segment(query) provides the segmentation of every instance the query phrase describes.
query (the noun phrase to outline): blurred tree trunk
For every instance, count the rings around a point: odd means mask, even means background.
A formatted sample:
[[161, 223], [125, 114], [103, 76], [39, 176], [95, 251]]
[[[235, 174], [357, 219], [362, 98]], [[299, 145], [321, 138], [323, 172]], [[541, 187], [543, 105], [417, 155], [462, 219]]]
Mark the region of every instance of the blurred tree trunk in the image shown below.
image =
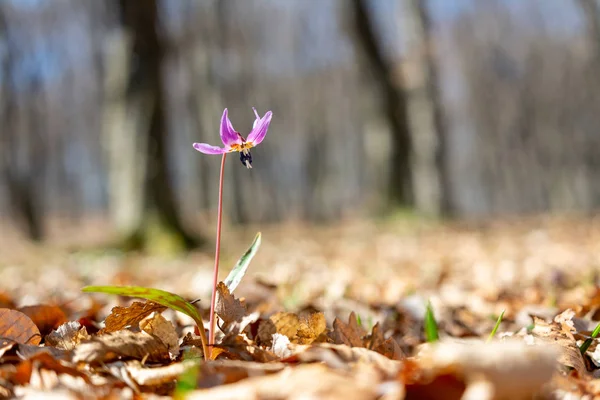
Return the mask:
[[44, 236], [43, 172], [46, 166], [46, 158], [45, 137], [41, 130], [37, 105], [39, 100], [40, 86], [39, 80], [31, 82], [25, 97], [28, 102], [29, 117], [25, 125], [27, 129], [20, 131], [17, 122], [19, 110], [17, 89], [14, 80], [15, 61], [18, 56], [16, 45], [9, 33], [7, 23], [4, 13], [0, 10], [0, 38], [6, 45], [6, 52], [2, 64], [1, 116], [3, 123], [3, 133], [0, 137], [0, 171], [8, 192], [8, 203], [18, 222], [23, 228], [28, 238], [34, 241], [41, 241]]
[[[163, 62], [165, 49], [160, 37], [160, 25], [156, 0], [148, 0], [141, 2], [134, 0], [119, 0], [118, 4], [123, 26], [128, 34], [130, 46], [123, 42], [115, 47], [114, 56], [107, 66], [106, 87], [109, 100], [106, 117], [111, 183], [111, 199], [113, 203], [113, 215], [128, 248], [140, 248], [156, 251], [171, 251], [180, 248], [190, 248], [198, 244], [198, 240], [186, 230], [181, 220], [169, 171], [168, 132], [166, 117], [167, 107], [163, 76]], [[118, 82], [128, 72], [127, 82]]]
[[366, 0], [352, 0], [353, 24], [358, 45], [361, 49], [371, 70], [379, 89], [383, 101], [384, 113], [392, 130], [392, 150], [389, 189], [389, 197], [392, 205], [413, 206], [414, 202], [411, 165], [412, 142], [408, 117], [408, 104], [398, 76], [394, 72], [392, 67], [385, 58], [375, 32], [375, 24], [370, 14]]
[[582, 11], [585, 23], [585, 28], [587, 32], [587, 36], [590, 50], [593, 52], [594, 59], [596, 66], [600, 65], [600, 5], [597, 0], [576, 0]]
[[432, 34], [432, 25], [426, 0], [404, 0], [401, 12], [401, 26], [406, 52], [403, 62], [403, 74], [408, 104], [408, 113], [413, 142], [413, 172], [415, 204], [418, 209], [432, 215], [448, 214], [451, 212], [450, 191], [447, 173], [444, 122], [436, 56]]

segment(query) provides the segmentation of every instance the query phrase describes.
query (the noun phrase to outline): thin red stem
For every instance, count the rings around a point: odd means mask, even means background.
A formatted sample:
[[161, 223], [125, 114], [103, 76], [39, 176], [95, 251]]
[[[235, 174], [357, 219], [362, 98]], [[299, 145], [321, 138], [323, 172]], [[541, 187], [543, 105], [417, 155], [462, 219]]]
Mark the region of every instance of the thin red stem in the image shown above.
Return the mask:
[[220, 171], [219, 190], [218, 209], [216, 239], [215, 259], [213, 281], [213, 289], [211, 299], [209, 330], [209, 344], [212, 354], [212, 347], [215, 343], [215, 308], [218, 279], [219, 260], [220, 252], [221, 227], [222, 225], [222, 197], [223, 193], [224, 171], [226, 156], [226, 152], [222, 156]]

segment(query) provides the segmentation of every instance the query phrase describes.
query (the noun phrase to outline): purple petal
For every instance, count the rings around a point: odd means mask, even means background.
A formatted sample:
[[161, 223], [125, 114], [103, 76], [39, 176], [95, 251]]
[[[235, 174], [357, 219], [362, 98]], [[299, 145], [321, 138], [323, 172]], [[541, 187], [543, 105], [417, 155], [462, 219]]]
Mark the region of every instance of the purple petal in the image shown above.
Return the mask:
[[228, 112], [227, 107], [223, 113], [221, 121], [220, 129], [220, 133], [221, 139], [223, 143], [227, 148], [234, 144], [241, 144], [241, 140], [239, 135], [234, 129], [228, 117]]
[[228, 152], [228, 150], [227, 149], [214, 146], [204, 143], [194, 143], [193, 146], [196, 150], [205, 154], [212, 154], [210, 155], [223, 154]]
[[271, 121], [272, 116], [272, 112], [268, 111], [263, 117], [263, 118], [256, 122], [255, 126], [249, 134], [247, 138], [247, 142], [252, 142], [253, 146], [255, 146], [259, 144], [263, 141], [265, 137]]

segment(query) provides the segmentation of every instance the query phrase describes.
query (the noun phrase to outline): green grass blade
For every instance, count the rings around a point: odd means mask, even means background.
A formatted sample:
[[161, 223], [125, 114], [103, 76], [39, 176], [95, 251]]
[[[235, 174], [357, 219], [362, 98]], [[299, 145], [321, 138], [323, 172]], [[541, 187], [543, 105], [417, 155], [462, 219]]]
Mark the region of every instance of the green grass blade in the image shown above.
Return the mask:
[[438, 326], [433, 311], [432, 307], [430, 302], [428, 302], [425, 315], [424, 324], [425, 335], [427, 342], [434, 342], [439, 340]]
[[227, 277], [224, 282], [228, 289], [232, 293], [239, 284], [246, 273], [249, 265], [259, 248], [261, 244], [261, 234], [262, 233], [258, 232], [255, 237], [251, 245], [238, 261]]
[[583, 356], [591, 345], [593, 341], [600, 333], [600, 323], [597, 324], [599, 325], [597, 325], [592, 333], [591, 337], [585, 340], [580, 347], [580, 351]]
[[196, 322], [200, 334], [203, 347], [203, 352], [207, 357], [207, 342], [202, 318], [197, 309], [190, 303], [180, 296], [169, 292], [158, 289], [132, 286], [87, 286], [82, 289], [83, 292], [90, 293], [102, 293], [140, 298], [146, 299], [183, 313], [191, 317]]
[[502, 321], [505, 311], [506, 310], [502, 310], [502, 311], [497, 319], [496, 323], [487, 340], [487, 342], [489, 342], [493, 339], [497, 332]]

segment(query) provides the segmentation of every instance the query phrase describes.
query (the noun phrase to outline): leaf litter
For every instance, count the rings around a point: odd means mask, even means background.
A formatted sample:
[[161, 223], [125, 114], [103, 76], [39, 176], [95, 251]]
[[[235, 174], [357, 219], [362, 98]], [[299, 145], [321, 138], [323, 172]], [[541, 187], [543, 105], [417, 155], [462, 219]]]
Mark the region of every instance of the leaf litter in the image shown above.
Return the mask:
[[[52, 262], [74, 269], [68, 287], [118, 282], [130, 284], [151, 283], [170, 292], [131, 287], [126, 290], [148, 300], [132, 301], [103, 295], [57, 294], [28, 275], [37, 266], [10, 270], [11, 279], [29, 279], [28, 293], [17, 284], [1, 286], [0, 331], [0, 397], [121, 398], [157, 398], [161, 396], [195, 399], [340, 399], [542, 399], [593, 398], [600, 395], [600, 341], [591, 335], [600, 320], [600, 220], [568, 218], [492, 222], [476, 226], [463, 225], [376, 226], [362, 223], [334, 228], [291, 228], [288, 235], [265, 232], [261, 251], [242, 255], [225, 282], [219, 283], [217, 310], [219, 330], [213, 358], [205, 361], [201, 331], [208, 314], [204, 281], [209, 281], [210, 257], [200, 253], [169, 261], [137, 255], [141, 270], [128, 270], [130, 262], [109, 256], [76, 259], [65, 253]], [[437, 341], [427, 342], [434, 324]], [[252, 257], [260, 262], [247, 269]], [[28, 306], [21, 306], [23, 298], [31, 299]], [[196, 304], [185, 299], [204, 299]]]

